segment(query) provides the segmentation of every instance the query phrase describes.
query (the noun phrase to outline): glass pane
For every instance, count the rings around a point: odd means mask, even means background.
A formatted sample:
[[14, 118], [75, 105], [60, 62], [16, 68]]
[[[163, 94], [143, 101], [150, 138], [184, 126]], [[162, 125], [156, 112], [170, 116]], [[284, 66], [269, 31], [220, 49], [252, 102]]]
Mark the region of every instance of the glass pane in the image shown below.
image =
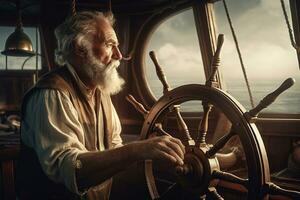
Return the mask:
[[[36, 57], [34, 56], [30, 58], [28, 57], [16, 57], [8, 56], [7, 59], [7, 69], [10, 70], [20, 70], [22, 69], [22, 65], [24, 64], [23, 69], [26, 70], [32, 70], [36, 69]], [[0, 49], [1, 53], [3, 51], [5, 47], [5, 43], [10, 34], [14, 33], [15, 27], [0, 26], [0, 33], [1, 31], [0, 38]], [[34, 52], [36, 52], [36, 28], [34, 27], [23, 27], [23, 30], [25, 34], [29, 37], [31, 41], [33, 46]], [[0, 54], [0, 70], [5, 70], [6, 68], [6, 60], [5, 55]], [[41, 69], [41, 58], [39, 55], [37, 64], [38, 69]], [[41, 50], [40, 43], [39, 41], [38, 53], [40, 54]], [[38, 34], [38, 38], [40, 38], [39, 33]]]
[[151, 50], [155, 51], [159, 62], [162, 67], [171, 88], [174, 88], [184, 84], [195, 83], [203, 84], [205, 79], [204, 76], [204, 72], [200, 50], [198, 42], [195, 24], [192, 9], [190, 9], [173, 16], [165, 21], [156, 29], [151, 38], [146, 49], [146, 76], [150, 87], [153, 93], [156, 98], [162, 96], [163, 92], [162, 85], [157, 76], [155, 70], [155, 68], [148, 54]]
[[[291, 46], [287, 28], [281, 7], [280, 1], [268, 0], [259, 1], [257, 0], [226, 0], [241, 51], [243, 59], [254, 100], [256, 106], [263, 97], [277, 88], [286, 78], [291, 77], [295, 78], [296, 82], [294, 86], [279, 96], [273, 104], [264, 110], [265, 112], [280, 113], [300, 113], [300, 74], [297, 57], [295, 49]], [[215, 4], [215, 11], [218, 33], [225, 33], [225, 41], [222, 49], [221, 62], [221, 69], [226, 86], [229, 92], [243, 104], [247, 109], [251, 108], [249, 97], [235, 46], [226, 16], [222, 0]], [[289, 1], [285, 1], [290, 20], [291, 19], [289, 5]]]

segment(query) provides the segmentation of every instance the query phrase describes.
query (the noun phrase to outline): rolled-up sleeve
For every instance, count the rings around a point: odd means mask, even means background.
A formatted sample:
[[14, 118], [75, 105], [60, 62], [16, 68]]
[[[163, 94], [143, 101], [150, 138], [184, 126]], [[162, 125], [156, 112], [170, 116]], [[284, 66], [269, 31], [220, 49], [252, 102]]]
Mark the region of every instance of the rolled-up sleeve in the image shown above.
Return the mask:
[[67, 94], [56, 90], [39, 90], [30, 97], [26, 106], [26, 111], [22, 123], [22, 141], [27, 145], [35, 150], [42, 168], [46, 175], [53, 181], [63, 183], [71, 191], [75, 193], [80, 194], [77, 187], [75, 173], [77, 156], [81, 153], [88, 152], [84, 145], [84, 139], [83, 130], [78, 118], [78, 114], [71, 102]]

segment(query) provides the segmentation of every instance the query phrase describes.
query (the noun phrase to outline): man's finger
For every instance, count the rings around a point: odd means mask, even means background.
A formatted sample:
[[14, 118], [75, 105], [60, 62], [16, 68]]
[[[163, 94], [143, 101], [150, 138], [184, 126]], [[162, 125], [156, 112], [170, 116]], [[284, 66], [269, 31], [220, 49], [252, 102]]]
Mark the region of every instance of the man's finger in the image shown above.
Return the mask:
[[185, 147], [182, 143], [181, 140], [178, 139], [173, 137], [170, 137], [170, 140], [174, 142], [179, 145], [183, 153], [185, 154]]
[[185, 158], [184, 157], [184, 152], [178, 143], [176, 143], [170, 140], [171, 141], [167, 141], [166, 144], [166, 145], [172, 149], [172, 150], [176, 152], [176, 154], [180, 156], [181, 159]]
[[160, 151], [168, 154], [175, 158], [177, 163], [181, 165], [183, 164], [183, 160], [173, 149], [169, 147], [165, 144], [163, 144], [159, 146], [159, 149]]
[[165, 152], [159, 152], [161, 153], [161, 157], [164, 159], [166, 159], [173, 164], [177, 165], [180, 164], [178, 165], [182, 165], [184, 164], [182, 160], [179, 160], [179, 161], [173, 156], [172, 155]]

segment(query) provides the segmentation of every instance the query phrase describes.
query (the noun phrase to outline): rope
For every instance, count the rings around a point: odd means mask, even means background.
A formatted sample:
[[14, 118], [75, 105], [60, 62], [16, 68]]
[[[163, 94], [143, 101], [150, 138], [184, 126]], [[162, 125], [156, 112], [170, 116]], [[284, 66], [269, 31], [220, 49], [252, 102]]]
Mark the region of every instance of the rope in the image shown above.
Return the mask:
[[227, 6], [225, 0], [223, 0], [223, 2], [226, 13], [227, 18], [229, 23], [233, 38], [235, 43], [239, 58], [243, 73], [244, 77], [247, 87], [249, 95], [250, 101], [252, 108], [254, 107], [254, 103], [253, 98], [250, 87], [246, 71], [243, 61], [241, 53], [239, 46], [239, 45], [234, 29], [232, 23]]
[[72, 16], [75, 16], [76, 14], [76, 0], [71, 0], [71, 10]]
[[19, 28], [23, 27], [22, 26], [22, 12], [20, 6], [21, 8], [20, 3], [20, 1], [17, 1], [16, 5], [17, 9], [17, 22], [16, 26]]
[[112, 2], [111, 1], [113, 0], [109, 0], [109, 12], [112, 13]]
[[298, 53], [300, 52], [300, 47], [298, 46], [297, 45], [295, 42], [293, 35], [293, 31], [289, 22], [288, 16], [287, 14], [285, 5], [284, 0], [281, 0], [281, 4], [283, 12], [285, 19], [286, 24], [289, 32], [290, 42], [291, 40], [291, 45], [295, 48]]

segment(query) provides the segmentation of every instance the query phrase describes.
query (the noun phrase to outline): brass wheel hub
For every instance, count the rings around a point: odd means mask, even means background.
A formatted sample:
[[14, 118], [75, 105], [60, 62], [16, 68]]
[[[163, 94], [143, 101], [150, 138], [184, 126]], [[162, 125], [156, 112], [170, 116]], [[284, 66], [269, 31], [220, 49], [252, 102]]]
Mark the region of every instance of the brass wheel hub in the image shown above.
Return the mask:
[[184, 160], [184, 165], [176, 167], [176, 173], [178, 177], [178, 181], [184, 189], [195, 194], [205, 194], [207, 189], [210, 184], [211, 178], [211, 174], [213, 170], [219, 169], [219, 163], [215, 157], [211, 158], [207, 158], [205, 154], [208, 148], [204, 147], [198, 148], [194, 146], [190, 146], [186, 148], [186, 152]]

